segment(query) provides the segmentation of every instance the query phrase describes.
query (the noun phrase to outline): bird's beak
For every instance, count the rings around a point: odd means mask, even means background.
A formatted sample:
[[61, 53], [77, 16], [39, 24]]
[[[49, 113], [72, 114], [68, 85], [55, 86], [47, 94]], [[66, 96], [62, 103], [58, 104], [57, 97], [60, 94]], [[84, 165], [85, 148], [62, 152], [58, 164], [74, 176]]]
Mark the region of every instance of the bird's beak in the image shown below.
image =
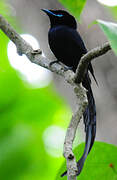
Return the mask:
[[50, 10], [46, 9], [40, 9], [48, 15], [53, 15], [53, 14]]
[[60, 14], [56, 14], [50, 10], [46, 9], [40, 9], [47, 14], [49, 16], [62, 17], [64, 15]]

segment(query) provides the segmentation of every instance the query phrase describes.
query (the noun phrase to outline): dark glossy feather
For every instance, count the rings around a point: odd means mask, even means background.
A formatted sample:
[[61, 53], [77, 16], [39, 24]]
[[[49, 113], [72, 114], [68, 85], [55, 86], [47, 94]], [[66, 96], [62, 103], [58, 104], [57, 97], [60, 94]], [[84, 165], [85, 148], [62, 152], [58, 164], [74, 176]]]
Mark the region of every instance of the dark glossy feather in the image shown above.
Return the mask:
[[50, 29], [49, 34], [49, 44], [51, 49], [55, 56], [56, 56], [57, 60], [61, 61], [61, 62], [70, 67], [73, 67], [73, 71], [75, 71], [78, 64], [78, 60], [80, 60], [81, 56], [87, 52], [87, 51], [81, 38], [77, 31], [75, 29], [69, 28], [66, 26], [57, 26]]

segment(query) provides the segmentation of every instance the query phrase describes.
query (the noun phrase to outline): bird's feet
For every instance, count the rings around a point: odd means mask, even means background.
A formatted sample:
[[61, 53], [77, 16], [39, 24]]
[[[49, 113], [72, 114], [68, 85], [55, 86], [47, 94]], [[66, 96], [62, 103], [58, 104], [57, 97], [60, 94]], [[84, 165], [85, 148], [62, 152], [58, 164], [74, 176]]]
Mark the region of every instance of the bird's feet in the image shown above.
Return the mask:
[[64, 69], [65, 71], [72, 70], [73, 70], [73, 67], [71, 67], [64, 65]]
[[53, 64], [57, 63], [63, 66], [64, 71], [72, 70], [74, 68], [72, 67], [67, 66], [60, 62], [60, 61], [57, 60], [55, 61], [50, 62], [49, 66], [51, 67]]
[[60, 64], [61, 63], [57, 60], [50, 62], [49, 66], [51, 67], [52, 65], [56, 63]]

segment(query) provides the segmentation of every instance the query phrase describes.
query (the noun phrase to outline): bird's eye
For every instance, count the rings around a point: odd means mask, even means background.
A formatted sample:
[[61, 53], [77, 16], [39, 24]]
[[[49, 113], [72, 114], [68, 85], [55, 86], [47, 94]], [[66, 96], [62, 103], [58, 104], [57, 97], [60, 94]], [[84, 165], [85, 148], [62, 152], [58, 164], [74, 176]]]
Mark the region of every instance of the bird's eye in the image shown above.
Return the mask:
[[61, 14], [59, 14], [55, 16], [59, 17], [62, 17], [64, 15]]

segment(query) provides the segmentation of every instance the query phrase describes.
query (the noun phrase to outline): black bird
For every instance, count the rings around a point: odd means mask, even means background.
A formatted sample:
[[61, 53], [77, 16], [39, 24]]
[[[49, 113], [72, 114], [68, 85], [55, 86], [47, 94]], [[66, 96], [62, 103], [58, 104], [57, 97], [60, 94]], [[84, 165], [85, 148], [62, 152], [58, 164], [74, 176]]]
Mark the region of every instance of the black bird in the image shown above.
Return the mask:
[[[48, 35], [49, 43], [50, 48], [57, 59], [56, 63], [57, 62], [61, 62], [67, 66], [75, 72], [79, 62], [82, 56], [87, 53], [87, 50], [80, 35], [77, 31], [77, 24], [75, 18], [67, 12], [63, 10], [53, 10], [41, 9], [49, 16], [50, 22], [50, 27]], [[95, 139], [96, 131], [96, 109], [95, 102], [92, 91], [91, 86], [91, 81], [89, 75], [89, 70], [97, 84], [96, 77], [95, 79], [93, 68], [91, 63], [89, 63], [88, 68], [83, 79], [82, 84], [87, 90], [88, 105], [83, 115], [84, 120], [86, 137], [85, 140], [85, 147], [84, 152], [77, 164], [78, 170], [77, 175], [79, 175], [83, 167], [85, 160], [93, 145]], [[63, 176], [67, 174], [67, 171], [60, 175]], [[51, 64], [52, 65], [53, 61]]]

